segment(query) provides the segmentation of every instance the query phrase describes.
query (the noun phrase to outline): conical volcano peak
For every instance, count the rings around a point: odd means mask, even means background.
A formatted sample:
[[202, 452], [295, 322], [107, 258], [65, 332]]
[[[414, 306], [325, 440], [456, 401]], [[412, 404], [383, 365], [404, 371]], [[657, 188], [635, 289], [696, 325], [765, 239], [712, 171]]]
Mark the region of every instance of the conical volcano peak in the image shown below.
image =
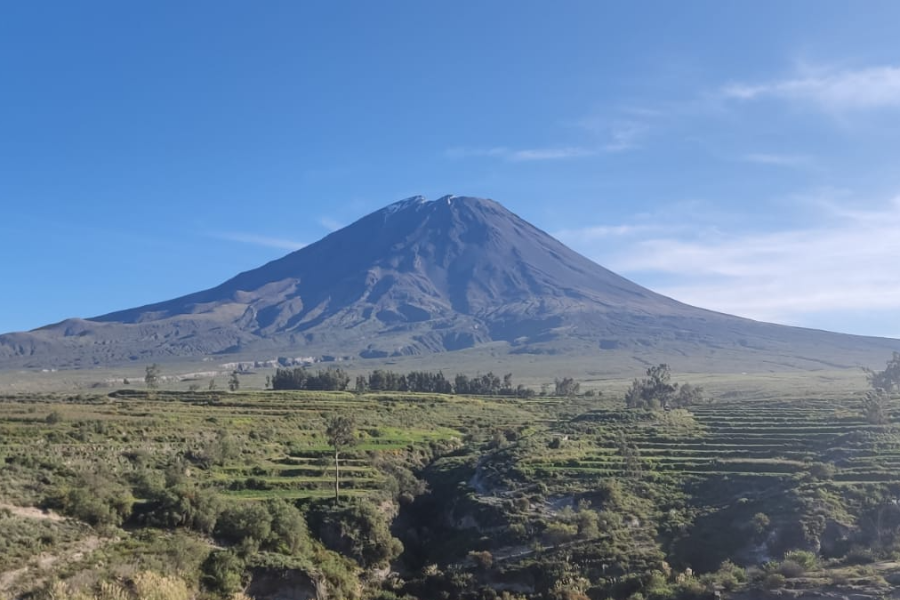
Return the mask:
[[424, 209], [435, 209], [454, 205], [483, 206], [491, 206], [500, 207], [499, 203], [492, 200], [470, 196], [459, 196], [451, 194], [446, 194], [435, 200], [429, 200], [426, 196], [420, 195], [412, 196], [391, 204], [377, 212], [383, 212], [387, 214], [392, 214], [404, 211], [418, 211]]
[[444, 195], [432, 201], [418, 194], [386, 206], [304, 248], [203, 291], [164, 302], [82, 320], [74, 319], [30, 333], [0, 336], [0, 367], [4, 360], [43, 366], [68, 366], [166, 356], [186, 356], [279, 350], [293, 356], [383, 357], [459, 350], [490, 343], [507, 343], [511, 353], [558, 353], [575, 347], [600, 351], [706, 353], [733, 349], [738, 355], [751, 347], [781, 353], [786, 345], [796, 345], [799, 352], [813, 357], [822, 343], [867, 352], [897, 346], [759, 323], [691, 307], [643, 288], [582, 256], [493, 200], [469, 196]]

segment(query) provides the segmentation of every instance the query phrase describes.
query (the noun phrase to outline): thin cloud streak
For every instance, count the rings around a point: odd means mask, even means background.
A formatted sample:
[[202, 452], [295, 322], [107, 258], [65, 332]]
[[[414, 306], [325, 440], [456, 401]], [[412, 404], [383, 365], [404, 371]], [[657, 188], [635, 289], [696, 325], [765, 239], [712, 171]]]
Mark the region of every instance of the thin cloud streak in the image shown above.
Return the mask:
[[335, 219], [326, 216], [318, 219], [320, 225], [331, 232], [337, 231], [343, 227], [341, 223]]
[[731, 83], [720, 90], [723, 98], [740, 101], [747, 101], [769, 98], [782, 99], [813, 104], [826, 111], [835, 113], [857, 111], [900, 108], [900, 67], [880, 66], [851, 70], [840, 70], [816, 68], [808, 68], [793, 78], [756, 84], [744, 83]]
[[553, 146], [530, 148], [512, 148], [505, 146], [481, 147], [454, 147], [445, 151], [445, 156], [452, 159], [477, 158], [491, 158], [514, 162], [551, 161], [568, 160], [629, 151], [640, 147], [639, 143], [649, 129], [646, 123], [635, 120], [611, 120], [592, 117], [583, 119], [570, 124], [596, 139], [586, 144]]
[[743, 156], [742, 160], [746, 162], [764, 165], [791, 168], [807, 168], [815, 166], [812, 157], [802, 155], [778, 154], [768, 153], [751, 153]]
[[568, 147], [555, 147], [524, 149], [512, 149], [505, 147], [481, 148], [473, 148], [459, 147], [448, 149], [444, 154], [449, 158], [455, 159], [485, 157], [502, 159], [511, 162], [546, 161], [551, 161], [587, 157], [595, 155], [597, 151], [586, 147], [570, 146]]
[[214, 238], [227, 241], [249, 244], [265, 247], [295, 251], [304, 247], [308, 244], [292, 240], [249, 233], [233, 232], [216, 232], [208, 235]]
[[575, 229], [568, 229], [560, 230], [554, 233], [554, 237], [568, 243], [587, 242], [611, 238], [618, 238], [663, 231], [669, 229], [659, 225], [625, 224], [618, 225], [607, 225], [593, 226]]

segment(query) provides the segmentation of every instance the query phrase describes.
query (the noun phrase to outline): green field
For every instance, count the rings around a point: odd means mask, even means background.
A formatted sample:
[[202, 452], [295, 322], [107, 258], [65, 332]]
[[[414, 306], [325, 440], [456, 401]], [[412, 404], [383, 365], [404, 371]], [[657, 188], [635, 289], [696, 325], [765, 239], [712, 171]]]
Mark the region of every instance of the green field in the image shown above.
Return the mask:
[[[775, 586], [821, 586], [839, 577], [860, 595], [876, 590], [900, 555], [900, 435], [900, 403], [891, 399], [885, 423], [870, 423], [863, 408], [864, 379], [858, 372], [813, 376], [696, 376], [707, 390], [707, 400], [681, 410], [625, 409], [623, 380], [588, 383], [593, 396], [514, 398], [402, 393], [159, 391], [132, 389], [74, 394], [8, 394], [0, 399], [0, 521], [8, 531], [0, 570], [0, 596], [50, 598], [53, 584], [70, 595], [106, 581], [130, 582], [137, 572], [177, 573], [194, 597], [224, 597], [209, 582], [209, 556], [230, 552], [244, 569], [237, 579], [252, 598], [277, 598], [259, 591], [275, 573], [293, 573], [332, 588], [331, 597], [375, 597], [388, 591], [398, 597], [488, 598], [502, 591], [526, 598], [675, 598], [705, 598], [710, 592], [748, 594]], [[261, 511], [296, 511], [304, 517], [302, 544], [289, 552], [284, 542], [242, 541], [222, 525]], [[330, 416], [353, 415], [357, 442], [341, 453], [341, 504], [334, 505], [333, 449], [324, 433]], [[797, 575], [782, 557], [792, 551], [811, 552], [816, 562]], [[390, 584], [371, 579], [371, 573], [389, 565], [398, 573]], [[115, 495], [131, 495], [134, 503], [120, 509]], [[92, 491], [87, 498], [72, 493], [85, 486]]]

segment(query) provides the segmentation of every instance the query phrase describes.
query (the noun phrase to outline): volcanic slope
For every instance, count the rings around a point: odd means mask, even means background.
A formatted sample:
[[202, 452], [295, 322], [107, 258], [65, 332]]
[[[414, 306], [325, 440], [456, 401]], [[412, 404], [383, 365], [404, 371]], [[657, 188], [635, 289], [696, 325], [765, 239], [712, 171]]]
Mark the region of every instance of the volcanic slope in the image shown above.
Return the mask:
[[490, 344], [499, 352], [532, 355], [627, 355], [642, 363], [682, 356], [702, 360], [714, 371], [721, 362], [747, 369], [840, 367], [881, 363], [891, 350], [900, 350], [900, 341], [839, 334], [763, 323], [696, 308], [650, 291], [585, 258], [492, 200], [448, 196], [432, 201], [418, 196], [387, 206], [310, 245], [256, 269], [244, 272], [216, 287], [176, 299], [87, 319], [72, 319], [31, 331], [0, 336], [0, 367], [83, 367], [182, 357], [204, 357], [212, 355], [379, 358], [458, 351]]

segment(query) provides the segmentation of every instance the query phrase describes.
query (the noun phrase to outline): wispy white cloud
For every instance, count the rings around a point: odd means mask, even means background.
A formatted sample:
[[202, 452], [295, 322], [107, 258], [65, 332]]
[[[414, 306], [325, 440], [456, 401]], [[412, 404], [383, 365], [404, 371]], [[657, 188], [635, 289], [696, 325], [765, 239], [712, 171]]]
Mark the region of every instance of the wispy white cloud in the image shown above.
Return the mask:
[[749, 153], [740, 158], [745, 162], [773, 166], [791, 168], [809, 168], [815, 166], [815, 162], [811, 156], [804, 155], [769, 153]]
[[618, 122], [613, 125], [610, 130], [610, 139], [603, 147], [606, 152], [620, 152], [634, 149], [639, 147], [640, 139], [644, 136], [648, 129], [647, 124], [631, 121], [626, 122]]
[[575, 122], [575, 126], [597, 138], [599, 151], [610, 153], [620, 152], [639, 148], [642, 140], [650, 129], [647, 120], [661, 117], [662, 113], [645, 108], [631, 108], [621, 109], [629, 114], [631, 118], [623, 119], [611, 119], [606, 115], [586, 117]]
[[777, 98], [807, 103], [829, 112], [840, 113], [854, 111], [900, 108], [900, 67], [888, 66], [878, 66], [853, 70], [815, 67], [803, 67], [795, 77], [761, 83], [736, 82], [721, 88], [721, 95], [728, 99], [747, 101], [764, 98]]
[[344, 225], [340, 222], [328, 216], [323, 217], [319, 218], [319, 223], [326, 229], [332, 232], [341, 229]]
[[[823, 201], [816, 209], [828, 212], [811, 225], [761, 233], [719, 232], [708, 230], [701, 236], [680, 235], [690, 229], [669, 223], [658, 223], [662, 227], [676, 226], [676, 232], [665, 235], [651, 234], [618, 239], [603, 250], [602, 236], [573, 238], [571, 243], [614, 270], [645, 282], [657, 280], [661, 285], [650, 285], [657, 291], [690, 304], [767, 321], [804, 324], [815, 314], [856, 313], [883, 311], [895, 315], [893, 322], [885, 322], [885, 334], [900, 328], [900, 271], [895, 267], [900, 252], [900, 202], [899, 198], [873, 209], [845, 209]], [[675, 279], [678, 284], [665, 285]]]
[[478, 157], [485, 157], [502, 159], [511, 162], [544, 161], [562, 160], [592, 156], [597, 154], [597, 150], [592, 148], [576, 146], [553, 147], [514, 149], [505, 147], [475, 148], [459, 147], [448, 149], [445, 153], [447, 157], [456, 159]]
[[454, 147], [446, 150], [445, 156], [455, 159], [472, 158], [493, 158], [511, 162], [556, 161], [582, 158], [627, 151], [639, 148], [641, 139], [645, 136], [649, 128], [646, 122], [635, 117], [647, 118], [659, 116], [649, 109], [636, 109], [630, 113], [632, 118], [624, 119], [612, 119], [605, 117], [589, 117], [566, 124], [579, 130], [579, 137], [591, 138], [587, 142], [573, 145], [556, 145], [527, 148], [513, 148], [505, 146], [479, 147]]
[[560, 230], [554, 233], [554, 237], [568, 243], [588, 242], [612, 238], [621, 238], [662, 231], [667, 229], [660, 225], [638, 224], [620, 224], [618, 225], [603, 225], [572, 229], [566, 229]]
[[249, 233], [233, 232], [216, 232], [208, 235], [217, 239], [274, 248], [289, 250], [297, 250], [307, 245], [307, 244], [293, 240]]

